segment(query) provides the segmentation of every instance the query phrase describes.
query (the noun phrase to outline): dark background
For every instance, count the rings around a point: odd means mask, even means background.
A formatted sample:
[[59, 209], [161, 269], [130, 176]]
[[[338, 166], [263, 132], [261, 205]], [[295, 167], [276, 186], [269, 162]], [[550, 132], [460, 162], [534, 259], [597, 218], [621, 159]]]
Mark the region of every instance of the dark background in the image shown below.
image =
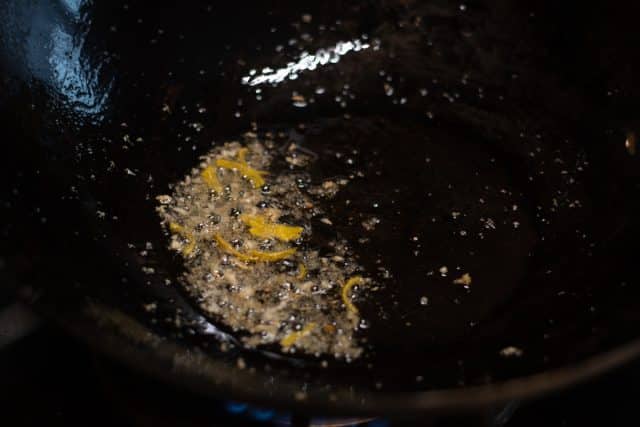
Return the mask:
[[[222, 403], [203, 402], [189, 394], [176, 395], [175, 389], [155, 383], [104, 359], [60, 330], [47, 319], [32, 334], [0, 350], [1, 403], [3, 415], [25, 425], [54, 421], [62, 425], [174, 425], [184, 421], [184, 413], [192, 413], [196, 423], [211, 425], [246, 424], [246, 420], [227, 416]], [[17, 284], [27, 284], [35, 277], [48, 279], [54, 284], [73, 280], [72, 273], [57, 270], [65, 261], [64, 250], [91, 251], [84, 239], [64, 238], [57, 225], [69, 220], [65, 213], [74, 200], [62, 201], [38, 166], [47, 163], [52, 152], [40, 149], [54, 139], [39, 133], [41, 123], [68, 107], [63, 99], [44, 108], [39, 103], [50, 96], [50, 87], [34, 79], [20, 80], [24, 65], [12, 40], [3, 39], [4, 58], [0, 91], [0, 125], [3, 130], [0, 176], [0, 278], [6, 307], [14, 301], [12, 292]], [[552, 49], [541, 53], [548, 67], [562, 70], [555, 84], [566, 89], [568, 99], [575, 92], [583, 91], [591, 104], [600, 105], [587, 117], [595, 121], [602, 113], [633, 130], [640, 106], [640, 86], [637, 81], [639, 66], [637, 47], [640, 43], [640, 33], [636, 31], [638, 7], [630, 2], [600, 2], [585, 4], [566, 2], [519, 3], [518, 8], [529, 8], [539, 16], [554, 17], [536, 25], [532, 31]], [[639, 368], [633, 364], [596, 381], [539, 401], [521, 405], [508, 425], [622, 425], [634, 422]], [[123, 50], [124, 57], [113, 54], [110, 37], [100, 38], [101, 30], [110, 31], [107, 19], [87, 35], [105, 50], [104, 71], [99, 77], [99, 86], [109, 83], [111, 74], [116, 74], [116, 93], [120, 96], [132, 87], [145, 96], [119, 104], [116, 116], [136, 113], [164, 101], [161, 96], [153, 92], [153, 85], [168, 71], [185, 75], [189, 72], [177, 56], [165, 68], [149, 71], [156, 79], [142, 76], [148, 61], [160, 63], [166, 49], [179, 50], [177, 39], [150, 43], [159, 25], [143, 24], [145, 37], [138, 37], [134, 19], [118, 27], [116, 31], [129, 32], [130, 51]], [[507, 19], [499, 20], [504, 30], [487, 32], [500, 35], [495, 41], [516, 40], [525, 33]], [[233, 110], [232, 106], [221, 105], [213, 122], [230, 133], [241, 125], [226, 123]], [[381, 2], [380, 13], [393, 13], [408, 6], [422, 7], [421, 2]], [[174, 5], [164, 1], [156, 11], [158, 23], [171, 24]], [[495, 2], [484, 6], [492, 16], [508, 16], [513, 3]], [[105, 2], [90, 3], [95, 13], [118, 16], [117, 7]], [[568, 116], [577, 114], [560, 101], [551, 107]], [[327, 14], [339, 13], [343, 2], [329, 2]], [[131, 3], [131, 12], [143, 16], [147, 5]], [[259, 19], [260, 10], [242, 24], [251, 32], [251, 19]], [[265, 116], [273, 105], [257, 109], [257, 116]], [[636, 179], [640, 171], [626, 168], [624, 173]], [[215, 413], [210, 423], [202, 412], [203, 408]], [[34, 296], [26, 288], [21, 297], [28, 300]], [[5, 26], [19, 26], [21, 22], [5, 22]], [[134, 57], [139, 51], [146, 51], [147, 57]], [[79, 218], [73, 227], [84, 230]], [[270, 5], [286, 9], [287, 3]], [[65, 134], [56, 136], [56, 141], [64, 140]], [[86, 110], [93, 106], [73, 105]]]

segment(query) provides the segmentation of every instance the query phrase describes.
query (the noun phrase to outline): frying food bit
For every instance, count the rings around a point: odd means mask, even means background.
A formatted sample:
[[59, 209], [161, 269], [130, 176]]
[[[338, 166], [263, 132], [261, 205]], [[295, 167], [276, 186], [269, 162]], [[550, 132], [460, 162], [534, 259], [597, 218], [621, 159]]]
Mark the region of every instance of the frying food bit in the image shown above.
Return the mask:
[[636, 154], [637, 148], [637, 140], [635, 132], [628, 132], [624, 144], [627, 151], [629, 155], [633, 156]]
[[[356, 335], [360, 321], [358, 309], [351, 301], [352, 287], [369, 282], [355, 272], [363, 270], [339, 234], [323, 242], [320, 248], [311, 244], [313, 220], [325, 216], [321, 201], [334, 197], [338, 189], [326, 189], [322, 185], [299, 187], [300, 180], [311, 182], [306, 170], [269, 174], [268, 191], [265, 191], [267, 171], [276, 157], [284, 164], [287, 153], [266, 148], [274, 146], [272, 140], [264, 144], [252, 133], [243, 145], [234, 142], [215, 148], [203, 158], [203, 168], [175, 185], [173, 195], [160, 196], [157, 210], [170, 231], [185, 240], [171, 246], [186, 259], [185, 272], [179, 282], [197, 297], [203, 310], [234, 330], [242, 332], [241, 339], [246, 346], [278, 345], [284, 351], [297, 351], [313, 355], [329, 354], [339, 358], [354, 359], [363, 353]], [[309, 165], [314, 158], [302, 152], [298, 157], [304, 157], [302, 164]], [[279, 218], [289, 217], [296, 225], [281, 223]], [[225, 197], [211, 198], [211, 189], [220, 194], [224, 191]], [[335, 283], [344, 283], [339, 293], [335, 292]], [[222, 175], [220, 169], [234, 171]]]
[[292, 226], [274, 223], [269, 222], [265, 217], [258, 215], [244, 215], [240, 218], [249, 228], [249, 233], [256, 237], [263, 238], [274, 238], [286, 242], [298, 239], [301, 235], [303, 231], [303, 227]]
[[172, 233], [177, 234], [184, 238], [186, 240], [186, 244], [183, 244], [181, 250], [184, 255], [187, 256], [191, 255], [195, 249], [196, 245], [194, 235], [182, 226], [174, 222], [169, 223], [169, 228]]
[[463, 275], [453, 281], [454, 284], [457, 284], [465, 286], [470, 286], [472, 282], [472, 278], [470, 274], [468, 273], [464, 273]]

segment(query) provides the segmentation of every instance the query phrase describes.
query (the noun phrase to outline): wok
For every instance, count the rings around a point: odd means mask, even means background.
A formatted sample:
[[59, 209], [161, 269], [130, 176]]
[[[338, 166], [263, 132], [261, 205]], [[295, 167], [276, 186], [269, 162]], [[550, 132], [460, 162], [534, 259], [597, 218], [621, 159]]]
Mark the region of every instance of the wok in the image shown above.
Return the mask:
[[[554, 2], [339, 1], [319, 2], [168, 2], [28, 1], [9, 0], [1, 4], [3, 169], [2, 284], [20, 283], [17, 292], [46, 318], [136, 369], [209, 395], [315, 412], [350, 414], [414, 414], [437, 410], [470, 409], [550, 392], [588, 378], [634, 358], [639, 351], [640, 290], [636, 272], [639, 161], [635, 151], [639, 94], [634, 2], [571, 5]], [[272, 349], [246, 350], [224, 324], [204, 314], [177, 283], [182, 261], [170, 251], [154, 210], [156, 197], [190, 171], [201, 154], [254, 128], [262, 135], [271, 131], [281, 147], [293, 142], [319, 155], [312, 174], [317, 178], [361, 171], [363, 176], [328, 204], [337, 229], [351, 240], [363, 266], [386, 280], [382, 289], [365, 297], [360, 308], [370, 327], [357, 333], [365, 343], [365, 355], [350, 363], [324, 358], [285, 356]], [[377, 215], [381, 222], [362, 244], [361, 220]], [[474, 278], [468, 288], [450, 283], [466, 271]]]

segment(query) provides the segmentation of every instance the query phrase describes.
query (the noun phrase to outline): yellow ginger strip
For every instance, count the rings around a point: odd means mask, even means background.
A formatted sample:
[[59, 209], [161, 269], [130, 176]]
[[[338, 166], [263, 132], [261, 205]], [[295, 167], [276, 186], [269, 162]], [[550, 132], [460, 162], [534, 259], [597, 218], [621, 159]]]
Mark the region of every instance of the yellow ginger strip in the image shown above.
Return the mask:
[[257, 262], [261, 261], [266, 262], [273, 262], [285, 259], [295, 254], [296, 249], [292, 248], [280, 251], [268, 252], [253, 250], [248, 251], [247, 253], [243, 253], [234, 248], [233, 245], [217, 234], [214, 234], [213, 237], [221, 249], [225, 252], [237, 258], [242, 261], [249, 262]]
[[296, 343], [300, 339], [308, 335], [316, 328], [316, 324], [312, 322], [306, 325], [303, 329], [299, 331], [293, 332], [284, 337], [280, 342], [281, 346], [286, 348], [291, 346]]
[[211, 189], [215, 190], [218, 194], [222, 194], [223, 190], [223, 186], [218, 179], [216, 171], [212, 166], [208, 166], [201, 172], [201, 176], [203, 180], [207, 185]]
[[189, 256], [194, 250], [196, 245], [194, 235], [182, 226], [176, 223], [172, 222], [169, 225], [169, 229], [172, 233], [177, 234], [181, 236], [189, 242], [183, 246], [182, 251], [183, 255]]
[[238, 150], [237, 156], [238, 160], [236, 161], [225, 159], [216, 159], [216, 166], [227, 169], [238, 170], [243, 175], [253, 182], [254, 188], [259, 188], [265, 185], [265, 182], [263, 176], [267, 174], [267, 172], [257, 170], [249, 166], [246, 160], [246, 154], [249, 150], [246, 148], [242, 148]]
[[307, 269], [304, 263], [299, 263], [298, 268], [299, 271], [297, 275], [296, 274], [296, 278], [301, 280], [305, 278], [307, 275]]
[[267, 220], [264, 216], [256, 215], [244, 215], [240, 218], [249, 228], [249, 233], [256, 237], [263, 238], [276, 238], [282, 241], [291, 241], [299, 238], [303, 230], [302, 227], [274, 223]]
[[360, 276], [355, 276], [350, 278], [349, 278], [342, 288], [341, 293], [342, 300], [348, 310], [356, 314], [358, 313], [358, 310], [352, 302], [349, 296], [351, 289], [356, 285], [360, 285], [365, 283], [365, 280]]

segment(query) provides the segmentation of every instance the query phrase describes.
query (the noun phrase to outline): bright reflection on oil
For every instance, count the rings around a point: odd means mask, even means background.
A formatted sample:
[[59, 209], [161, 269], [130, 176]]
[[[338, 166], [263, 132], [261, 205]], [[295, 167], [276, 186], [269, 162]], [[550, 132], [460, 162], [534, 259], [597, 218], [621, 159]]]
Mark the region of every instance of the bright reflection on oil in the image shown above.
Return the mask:
[[75, 17], [79, 17], [81, 7], [82, 7], [85, 2], [85, 0], [61, 0], [61, 2], [68, 12], [73, 14]]
[[8, 62], [12, 72], [22, 76], [29, 83], [42, 84], [54, 97], [75, 114], [90, 115], [96, 119], [100, 118], [106, 105], [111, 84], [104, 84], [104, 74], [101, 61], [91, 55], [92, 50], [87, 39], [91, 24], [89, 16], [84, 11], [91, 3], [86, 0], [6, 0], [0, 8], [0, 29], [16, 36], [3, 39], [0, 44], [0, 55], [11, 59]]
[[286, 66], [278, 69], [264, 68], [258, 76], [256, 70], [250, 70], [249, 75], [242, 78], [242, 83], [250, 86], [254, 86], [262, 84], [277, 84], [287, 79], [291, 80], [295, 80], [301, 72], [309, 70], [314, 70], [319, 66], [339, 62], [341, 57], [352, 51], [357, 52], [369, 48], [371, 45], [367, 42], [356, 39], [351, 41], [341, 42], [327, 49], [320, 49], [313, 53], [303, 52], [297, 61], [288, 63]]
[[52, 82], [57, 91], [66, 97], [68, 102], [77, 110], [91, 114], [96, 114], [102, 111], [106, 101], [107, 93], [101, 89], [98, 81], [100, 68], [91, 66], [86, 58], [82, 56], [83, 39], [76, 39], [58, 26], [53, 28], [51, 35], [51, 49], [49, 57], [49, 62], [53, 71]]

